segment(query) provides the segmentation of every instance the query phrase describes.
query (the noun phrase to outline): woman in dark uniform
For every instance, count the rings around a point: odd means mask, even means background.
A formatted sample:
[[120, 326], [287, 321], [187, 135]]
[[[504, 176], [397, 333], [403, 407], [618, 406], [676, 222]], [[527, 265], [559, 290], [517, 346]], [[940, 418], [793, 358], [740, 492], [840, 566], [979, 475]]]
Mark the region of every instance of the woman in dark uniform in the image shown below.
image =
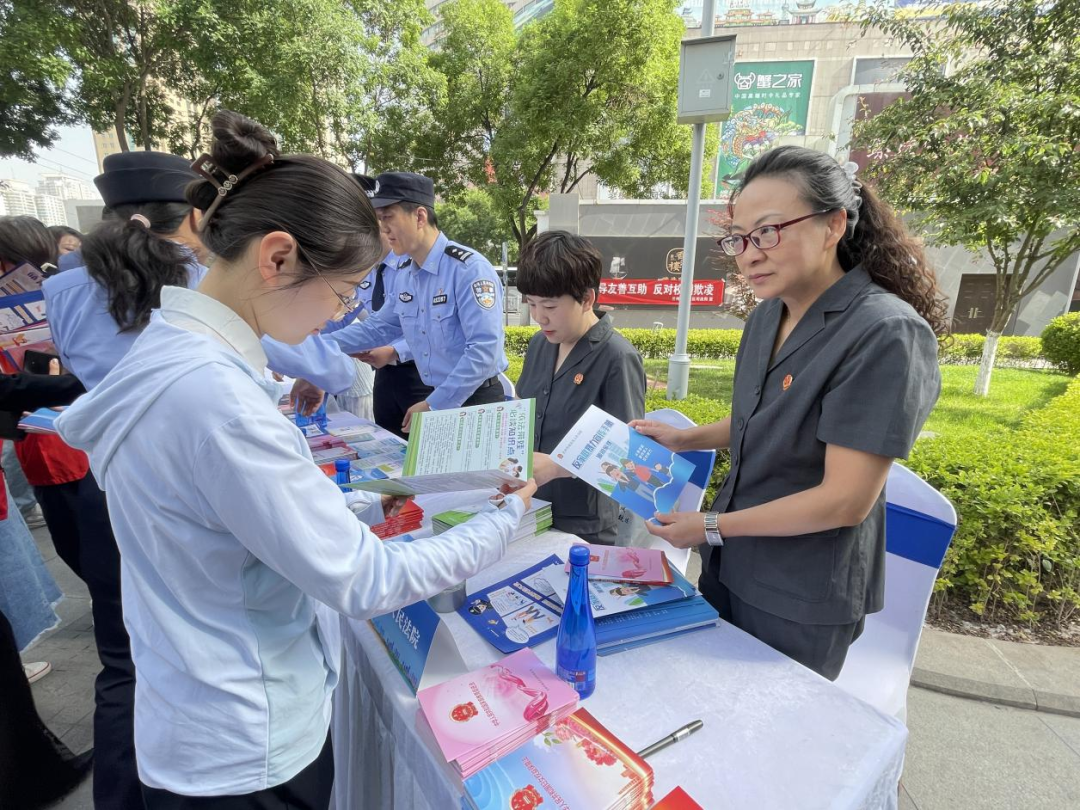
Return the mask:
[[736, 362], [731, 416], [717, 423], [681, 431], [646, 420], [633, 426], [673, 450], [731, 448], [731, 470], [709, 512], [660, 514], [648, 530], [679, 547], [702, 546], [701, 591], [725, 619], [828, 678], [838, 677], [849, 646], [862, 632], [865, 615], [883, 607], [885, 544], [884, 485], [893, 459], [907, 457], [940, 391], [936, 337], [947, 332], [945, 305], [922, 250], [890, 208], [828, 155], [799, 147], [780, 147], [765, 153], [749, 166], [731, 203], [730, 235], [719, 241], [762, 301], [746, 324]]
[[552, 502], [553, 527], [579, 536], [588, 543], [615, 544], [619, 505], [553, 464], [547, 455], [593, 404], [626, 423], [644, 415], [645, 381], [642, 359], [634, 347], [614, 329], [608, 317], [594, 312], [602, 271], [602, 256], [589, 241], [564, 231], [542, 233], [528, 245], [519, 258], [516, 283], [541, 331], [531, 338], [516, 391], [520, 397], [536, 399], [534, 475], [547, 483], [538, 490], [537, 496]]

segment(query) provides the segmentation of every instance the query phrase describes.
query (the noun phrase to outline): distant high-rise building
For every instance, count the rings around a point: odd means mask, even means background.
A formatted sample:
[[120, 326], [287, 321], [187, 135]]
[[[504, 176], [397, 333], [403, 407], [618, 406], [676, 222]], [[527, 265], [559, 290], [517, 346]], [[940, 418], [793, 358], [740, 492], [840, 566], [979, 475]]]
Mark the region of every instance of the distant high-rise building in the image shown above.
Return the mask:
[[36, 217], [46, 225], [68, 225], [64, 201], [59, 197], [40, 193], [35, 195]]
[[5, 214], [11, 216], [28, 216], [37, 217], [38, 213], [35, 196], [29, 184], [23, 181], [12, 179], [0, 181], [0, 195], [3, 199], [5, 204]]
[[41, 194], [56, 197], [62, 200], [76, 199], [81, 200], [96, 199], [100, 196], [93, 185], [77, 178], [62, 174], [52, 173], [39, 175], [37, 193]]

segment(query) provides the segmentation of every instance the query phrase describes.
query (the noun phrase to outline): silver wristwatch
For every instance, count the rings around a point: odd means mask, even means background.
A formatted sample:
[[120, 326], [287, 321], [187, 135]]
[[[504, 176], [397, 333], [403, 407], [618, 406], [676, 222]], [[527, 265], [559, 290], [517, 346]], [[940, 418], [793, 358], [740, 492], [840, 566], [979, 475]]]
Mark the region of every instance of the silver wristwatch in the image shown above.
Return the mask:
[[704, 516], [705, 536], [708, 544], [714, 546], [723, 546], [724, 542], [719, 529], [719, 513], [715, 512], [707, 512]]

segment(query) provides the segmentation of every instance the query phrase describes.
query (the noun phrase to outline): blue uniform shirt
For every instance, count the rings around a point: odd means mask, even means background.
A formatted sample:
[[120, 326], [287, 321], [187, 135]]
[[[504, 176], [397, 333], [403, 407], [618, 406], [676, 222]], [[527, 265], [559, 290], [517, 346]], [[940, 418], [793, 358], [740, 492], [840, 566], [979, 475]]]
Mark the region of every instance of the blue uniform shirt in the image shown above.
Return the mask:
[[[62, 365], [76, 376], [91, 391], [126, 354], [140, 334], [141, 330], [122, 332], [108, 310], [108, 294], [104, 287], [91, 277], [85, 265], [65, 270], [46, 279], [42, 285], [48, 322]], [[188, 266], [188, 287], [194, 289], [206, 274], [207, 268], [195, 261], [193, 253]]]
[[404, 256], [395, 274], [393, 285], [386, 287], [386, 302], [379, 312], [330, 336], [349, 354], [391, 344], [404, 337], [424, 383], [436, 389], [426, 400], [434, 410], [459, 407], [488, 379], [506, 369], [501, 284], [490, 262], [473, 250], [450, 241], [441, 232], [422, 267]]
[[[45, 280], [43, 287], [48, 321], [62, 364], [79, 378], [88, 390], [94, 389], [129, 350], [142, 330], [121, 332], [108, 310], [108, 295], [105, 289], [89, 275], [86, 266], [66, 270]], [[270, 368], [284, 375], [306, 379], [318, 387], [336, 394], [350, 389], [356, 375], [356, 367], [351, 358], [340, 350], [337, 344], [321, 336], [312, 335], [299, 345], [288, 345], [266, 336], [262, 340]], [[207, 273], [207, 268], [195, 261], [193, 253], [189, 266], [188, 288], [195, 289]]]

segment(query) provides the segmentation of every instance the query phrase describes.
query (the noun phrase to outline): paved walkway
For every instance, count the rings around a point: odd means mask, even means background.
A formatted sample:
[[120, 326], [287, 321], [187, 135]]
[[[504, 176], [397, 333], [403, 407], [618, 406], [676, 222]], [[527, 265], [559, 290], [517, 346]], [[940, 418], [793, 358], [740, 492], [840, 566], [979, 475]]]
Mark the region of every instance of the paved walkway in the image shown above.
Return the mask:
[[[1080, 807], [1080, 720], [1080, 685], [1080, 648], [1047, 647], [961, 636], [927, 628], [923, 635], [912, 680], [913, 687], [909, 699], [911, 736], [901, 793], [901, 808], [1033, 808]], [[99, 668], [94, 644], [88, 595], [83, 584], [57, 557], [45, 529], [33, 533], [48, 567], [67, 596], [57, 609], [63, 623], [24, 654], [24, 660], [52, 662], [54, 671], [31, 687], [41, 718], [77, 754], [92, 745], [93, 680]], [[93, 810], [89, 780], [58, 806], [59, 810]], [[699, 573], [699, 557], [693, 554], [687, 573], [693, 582]], [[982, 705], [950, 695], [998, 705]], [[976, 787], [995, 785], [988, 793]]]

